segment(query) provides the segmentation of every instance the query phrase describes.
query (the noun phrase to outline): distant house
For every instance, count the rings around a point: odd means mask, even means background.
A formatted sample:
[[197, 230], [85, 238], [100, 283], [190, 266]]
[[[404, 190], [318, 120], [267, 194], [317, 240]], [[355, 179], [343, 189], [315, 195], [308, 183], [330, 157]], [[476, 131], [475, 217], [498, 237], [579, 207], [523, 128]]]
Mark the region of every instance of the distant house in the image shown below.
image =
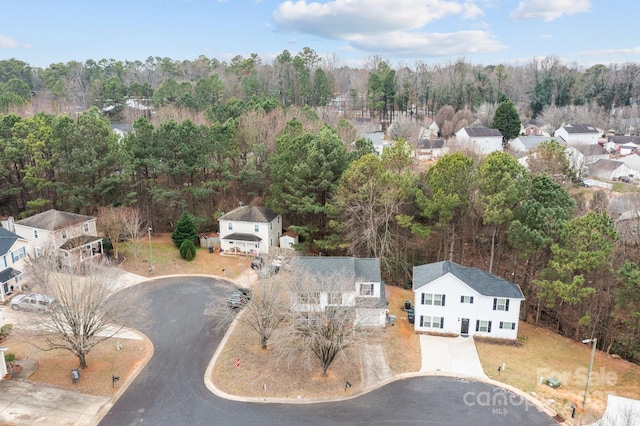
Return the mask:
[[52, 209], [18, 221], [14, 225], [14, 232], [21, 237], [27, 239], [34, 254], [37, 258], [46, 250], [53, 250], [69, 262], [73, 261], [84, 262], [103, 255], [103, 239], [97, 235], [96, 217], [89, 216], [55, 210]]
[[626, 177], [629, 178], [634, 176], [634, 171], [621, 161], [602, 159], [588, 166], [588, 173], [589, 177], [610, 180], [616, 180], [622, 177]]
[[526, 136], [536, 136], [549, 137], [548, 124], [538, 119], [527, 119], [522, 122], [521, 133]]
[[623, 243], [637, 245], [640, 243], [640, 239], [638, 234], [640, 222], [640, 212], [636, 209], [634, 210], [629, 210], [624, 212], [616, 219], [615, 224], [616, 229], [620, 235], [621, 239]]
[[503, 137], [500, 131], [496, 129], [491, 129], [484, 127], [465, 127], [456, 132], [456, 140], [458, 145], [462, 148], [467, 149], [479, 155], [487, 155], [495, 151], [503, 151], [502, 139]]
[[593, 145], [576, 145], [567, 147], [566, 152], [567, 156], [572, 167], [575, 170], [581, 175], [585, 174], [587, 172], [588, 166], [600, 160], [604, 160], [609, 159], [609, 155], [605, 149], [597, 143]]
[[413, 154], [417, 160], [434, 160], [439, 158], [446, 154], [449, 150], [445, 145], [445, 141], [442, 139], [420, 139], [416, 144]]
[[600, 133], [595, 126], [588, 124], [570, 124], [556, 130], [554, 133], [554, 137], [563, 139], [568, 146], [587, 145], [593, 145], [598, 143]]
[[541, 136], [530, 135], [528, 136], [520, 136], [516, 138], [510, 140], [507, 144], [510, 150], [516, 153], [521, 153], [528, 154], [535, 151], [539, 146], [542, 142], [549, 141], [557, 141], [561, 143], [561, 145], [565, 145], [564, 141], [558, 141], [555, 137]]
[[123, 123], [115, 123], [111, 124], [111, 130], [117, 134], [118, 135], [118, 139], [120, 140], [129, 133], [133, 131], [133, 127], [131, 124]]
[[637, 151], [640, 146], [640, 136], [610, 136], [605, 146], [608, 151], [617, 155], [621, 155], [622, 156], [634, 153]]
[[415, 315], [414, 327], [416, 331], [462, 335], [471, 335], [511, 339], [517, 339], [520, 306], [525, 297], [518, 285], [476, 268], [465, 267], [450, 261], [445, 261], [413, 267], [413, 284]]
[[616, 160], [622, 162], [630, 168], [633, 172], [633, 176], [640, 177], [640, 153], [633, 153], [627, 155], [615, 158]]
[[[380, 327], [386, 324], [387, 303], [384, 284], [382, 283], [379, 259], [367, 258], [319, 256], [315, 257], [300, 256], [293, 259], [291, 270], [293, 287], [292, 306], [294, 310], [301, 314], [322, 311], [329, 309], [340, 308], [353, 310], [354, 319], [355, 323], [364, 326]], [[310, 288], [309, 276], [316, 276], [319, 282], [327, 281], [327, 277], [339, 276], [343, 279], [331, 280], [330, 285], [322, 285], [318, 288]]]
[[279, 243], [279, 239], [282, 234], [282, 219], [280, 215], [265, 207], [259, 206], [241, 206], [228, 213], [224, 214], [218, 219], [220, 228], [219, 237], [221, 250], [224, 252], [232, 252], [246, 254], [252, 254], [269, 253], [271, 247], [277, 247]]
[[0, 228], [0, 301], [4, 303], [6, 295], [17, 289], [21, 289], [21, 283], [24, 277], [23, 273], [24, 269], [24, 260], [27, 256], [29, 243], [27, 240], [4, 228]]

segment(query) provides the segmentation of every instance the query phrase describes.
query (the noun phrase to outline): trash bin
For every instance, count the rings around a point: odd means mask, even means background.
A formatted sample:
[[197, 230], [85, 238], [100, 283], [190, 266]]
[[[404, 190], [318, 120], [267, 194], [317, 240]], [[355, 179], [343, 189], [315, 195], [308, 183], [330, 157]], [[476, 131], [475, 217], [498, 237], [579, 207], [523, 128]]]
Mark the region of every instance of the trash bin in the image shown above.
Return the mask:
[[404, 310], [406, 311], [410, 309], [411, 309], [411, 302], [410, 300], [406, 300], [404, 303]]
[[396, 316], [394, 315], [389, 315], [388, 320], [389, 320], [389, 324], [392, 326], [394, 326], [396, 320]]
[[414, 324], [415, 317], [415, 313], [414, 309], [408, 309], [407, 312], [408, 321], [410, 324]]
[[72, 369], [71, 372], [72, 383], [77, 383], [80, 377], [80, 372], [78, 368], [74, 368], [76, 369]]

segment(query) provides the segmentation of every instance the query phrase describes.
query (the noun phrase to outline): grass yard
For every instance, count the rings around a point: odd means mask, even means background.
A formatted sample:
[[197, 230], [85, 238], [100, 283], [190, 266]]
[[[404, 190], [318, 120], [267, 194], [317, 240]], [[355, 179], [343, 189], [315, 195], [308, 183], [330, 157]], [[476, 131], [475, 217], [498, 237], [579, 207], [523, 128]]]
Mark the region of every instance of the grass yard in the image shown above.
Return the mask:
[[[262, 350], [255, 332], [242, 322], [238, 323], [217, 360], [212, 375], [212, 381], [219, 389], [230, 394], [253, 397], [280, 398], [322, 398], [353, 394], [362, 390], [362, 368], [359, 347], [350, 348], [339, 355], [329, 368], [327, 377], [322, 377], [319, 362], [316, 358], [293, 361], [280, 357], [275, 349]], [[386, 286], [390, 313], [397, 316], [396, 324], [382, 329], [380, 335], [367, 343], [383, 343], [391, 371], [395, 374], [419, 370], [421, 361], [419, 337], [412, 330], [402, 309], [404, 300], [411, 299], [412, 292], [395, 287]], [[347, 380], [352, 384], [351, 388], [345, 390], [345, 384]], [[240, 367], [235, 366], [240, 358]], [[277, 341], [269, 343], [277, 346]]]
[[[610, 393], [629, 398], [640, 399], [640, 366], [623, 360], [613, 358], [601, 351], [596, 351], [589, 387], [589, 394], [585, 412], [581, 412], [592, 345], [579, 343], [548, 330], [535, 327], [528, 323], [521, 322], [519, 328], [519, 346], [513, 346], [491, 343], [476, 338], [476, 345], [484, 371], [491, 378], [511, 385], [531, 394], [566, 418], [570, 418], [572, 403], [578, 406], [578, 413], [582, 419], [598, 419], [606, 409], [606, 395]], [[562, 384], [557, 390], [540, 383], [540, 377], [545, 379], [551, 376], [561, 380]], [[498, 367], [504, 362], [506, 366], [505, 370], [498, 372]]]
[[[96, 346], [87, 356], [87, 368], [79, 371], [81, 376], [77, 383], [73, 384], [71, 378], [71, 369], [78, 368], [78, 359], [69, 352], [64, 350], [42, 351], [36, 345], [41, 345], [42, 337], [34, 338], [21, 330], [15, 330], [2, 342], [2, 346], [8, 347], [10, 352], [16, 355], [15, 364], [23, 366], [23, 370], [36, 368], [28, 377], [29, 381], [94, 395], [105, 396], [110, 396], [116, 393], [136, 368], [146, 362], [154, 350], [147, 340], [109, 339]], [[112, 375], [119, 376], [121, 380], [114, 385], [112, 381]]]

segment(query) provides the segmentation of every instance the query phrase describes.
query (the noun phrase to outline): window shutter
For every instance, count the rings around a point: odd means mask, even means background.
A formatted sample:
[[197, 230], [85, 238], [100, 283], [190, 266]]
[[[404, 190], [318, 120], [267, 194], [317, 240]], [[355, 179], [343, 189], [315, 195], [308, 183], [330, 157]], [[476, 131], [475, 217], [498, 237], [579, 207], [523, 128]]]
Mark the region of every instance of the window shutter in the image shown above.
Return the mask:
[[442, 298], [442, 306], [445, 306], [445, 296], [443, 293]]
[[470, 298], [470, 303], [473, 304], [474, 298], [472, 295]]
[[424, 327], [424, 316], [420, 316], [420, 326], [423, 327]]
[[489, 320], [488, 325], [487, 332], [490, 333], [491, 331], [491, 326], [492, 322], [490, 321]]
[[515, 326], [516, 324], [514, 321], [511, 325], [511, 329], [514, 330], [515, 330]]
[[497, 298], [494, 298], [493, 301], [493, 310], [496, 310], [497, 308]]
[[476, 332], [480, 331], [479, 330], [479, 325], [480, 321], [478, 319], [476, 322]]
[[499, 327], [501, 329], [503, 329], [503, 323], [501, 320]]
[[510, 310], [509, 309], [509, 299], [506, 299], [505, 310], [506, 311]]
[[442, 330], [444, 323], [444, 317], [441, 317], [440, 320], [440, 327]]
[[423, 304], [424, 306], [425, 302], [425, 293], [422, 293], [421, 296], [421, 304]]
[[461, 296], [460, 301], [460, 303], [464, 303], [464, 296]]

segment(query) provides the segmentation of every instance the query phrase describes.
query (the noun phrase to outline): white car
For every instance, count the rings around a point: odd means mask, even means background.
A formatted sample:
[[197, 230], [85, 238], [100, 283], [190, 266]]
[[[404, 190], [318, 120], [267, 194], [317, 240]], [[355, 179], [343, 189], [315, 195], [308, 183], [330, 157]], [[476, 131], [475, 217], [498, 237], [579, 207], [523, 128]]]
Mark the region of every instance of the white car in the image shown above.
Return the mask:
[[35, 293], [29, 294], [20, 294], [11, 299], [10, 305], [13, 310], [21, 310], [43, 312], [52, 310], [55, 302], [54, 298], [46, 295]]

